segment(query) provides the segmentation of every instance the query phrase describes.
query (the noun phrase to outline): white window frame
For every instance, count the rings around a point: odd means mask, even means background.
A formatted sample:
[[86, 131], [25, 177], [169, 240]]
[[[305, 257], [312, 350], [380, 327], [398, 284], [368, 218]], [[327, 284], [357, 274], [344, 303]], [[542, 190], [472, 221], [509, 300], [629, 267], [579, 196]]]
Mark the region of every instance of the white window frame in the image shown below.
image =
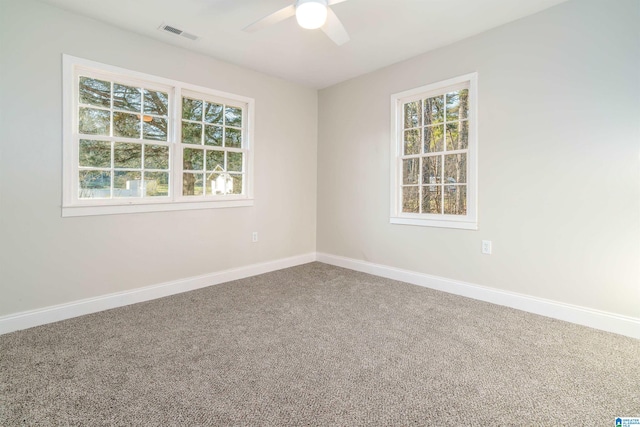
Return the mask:
[[[63, 170], [62, 217], [199, 209], [240, 207], [253, 205], [253, 170], [255, 101], [251, 98], [113, 66], [64, 54], [63, 59]], [[169, 94], [169, 117], [167, 142], [158, 142], [169, 146], [171, 186], [168, 197], [103, 199], [79, 199], [78, 130], [78, 76], [84, 73], [110, 81], [135, 84], [145, 88], [161, 90]], [[183, 91], [186, 96], [197, 94], [201, 98], [242, 108], [243, 113], [242, 122], [243, 141], [241, 151], [245, 154], [244, 163], [244, 195], [222, 195], [182, 196], [182, 175], [181, 108]]]
[[[401, 92], [391, 95], [391, 130], [390, 153], [390, 224], [396, 224], [451, 228], [478, 230], [477, 216], [478, 172], [477, 105], [477, 72], [464, 75]], [[412, 213], [402, 212], [402, 168], [404, 107], [406, 103], [439, 95], [468, 86], [469, 92], [469, 109], [468, 113], [469, 133], [467, 160], [467, 215], [462, 215]]]

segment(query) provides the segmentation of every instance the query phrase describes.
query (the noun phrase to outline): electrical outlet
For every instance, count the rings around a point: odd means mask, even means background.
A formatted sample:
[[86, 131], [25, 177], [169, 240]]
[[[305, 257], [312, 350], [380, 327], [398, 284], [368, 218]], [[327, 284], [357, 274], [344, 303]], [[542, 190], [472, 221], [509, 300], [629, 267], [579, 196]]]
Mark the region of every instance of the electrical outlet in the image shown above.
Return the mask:
[[258, 232], [253, 232], [252, 235], [252, 242], [258, 242]]
[[482, 240], [482, 253], [485, 254], [489, 254], [489, 256], [492, 252], [492, 242], [488, 240]]

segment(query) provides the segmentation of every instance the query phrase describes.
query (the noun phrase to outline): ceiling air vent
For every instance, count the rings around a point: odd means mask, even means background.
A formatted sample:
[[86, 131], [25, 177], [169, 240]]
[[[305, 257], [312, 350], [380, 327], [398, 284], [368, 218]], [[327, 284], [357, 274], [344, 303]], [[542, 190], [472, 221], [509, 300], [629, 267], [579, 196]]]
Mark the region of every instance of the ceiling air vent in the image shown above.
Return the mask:
[[198, 36], [191, 34], [179, 29], [169, 25], [163, 23], [157, 28], [160, 30], [172, 33], [191, 40], [197, 40]]

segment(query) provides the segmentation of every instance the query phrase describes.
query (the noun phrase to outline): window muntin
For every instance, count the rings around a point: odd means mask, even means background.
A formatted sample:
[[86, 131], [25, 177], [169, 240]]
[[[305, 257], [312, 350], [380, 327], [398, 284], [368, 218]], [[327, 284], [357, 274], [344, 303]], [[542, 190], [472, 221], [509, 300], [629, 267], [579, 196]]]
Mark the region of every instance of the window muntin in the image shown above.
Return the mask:
[[476, 217], [476, 161], [477, 145], [475, 131], [475, 105], [476, 75], [472, 74], [392, 95], [392, 154], [392, 192], [391, 223], [464, 228], [477, 228]]
[[[64, 115], [63, 216], [240, 206], [252, 205], [252, 157], [253, 99], [114, 67], [64, 55]], [[201, 116], [197, 107], [200, 102], [202, 112]]]
[[170, 171], [168, 137], [168, 121], [169, 96], [167, 91], [149, 89], [91, 77], [87, 71], [79, 73], [77, 81], [77, 138], [78, 195], [78, 199], [103, 199], [169, 197]]
[[181, 146], [183, 162], [182, 189], [182, 196], [243, 195], [246, 171], [245, 160], [248, 152], [244, 147], [243, 142], [245, 115], [242, 107], [212, 100], [206, 97], [191, 95], [182, 97], [182, 112], [181, 125], [182, 135]]
[[402, 165], [402, 213], [466, 215], [467, 156], [468, 152], [468, 87], [436, 96], [403, 103], [403, 153], [401, 157]]

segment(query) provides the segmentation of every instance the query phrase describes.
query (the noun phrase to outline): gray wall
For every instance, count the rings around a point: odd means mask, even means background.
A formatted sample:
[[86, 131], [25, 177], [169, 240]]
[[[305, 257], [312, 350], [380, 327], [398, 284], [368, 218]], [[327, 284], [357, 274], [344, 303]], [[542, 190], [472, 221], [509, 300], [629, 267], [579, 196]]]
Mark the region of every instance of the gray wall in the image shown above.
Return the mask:
[[[316, 208], [317, 91], [292, 84], [137, 35], [30, 0], [10, 1], [0, 0], [0, 251], [0, 316], [72, 301], [315, 251]], [[68, 218], [61, 218], [62, 86], [62, 53], [254, 98], [256, 102], [255, 142], [255, 206], [241, 208]], [[259, 231], [260, 242], [251, 243], [251, 231]]]
[[[317, 92], [90, 20], [31, 0], [0, 2], [0, 316], [315, 251], [348, 257], [640, 318], [640, 80], [640, 1], [575, 0], [442, 49]], [[62, 53], [256, 98], [255, 207], [70, 218], [61, 218], [61, 57]], [[473, 71], [479, 71], [479, 231], [473, 231], [389, 225], [389, 94]], [[480, 240], [493, 240], [494, 255], [480, 254]], [[260, 232], [260, 243], [250, 244], [252, 230]]]
[[[640, 3], [636, 0], [574, 0], [480, 35], [321, 91], [319, 95], [317, 251], [424, 273], [629, 316], [640, 317], [640, 78]], [[390, 94], [474, 71], [479, 72], [479, 231], [474, 231], [395, 225], [389, 225]], [[493, 256], [480, 253], [482, 239], [493, 240]]]

